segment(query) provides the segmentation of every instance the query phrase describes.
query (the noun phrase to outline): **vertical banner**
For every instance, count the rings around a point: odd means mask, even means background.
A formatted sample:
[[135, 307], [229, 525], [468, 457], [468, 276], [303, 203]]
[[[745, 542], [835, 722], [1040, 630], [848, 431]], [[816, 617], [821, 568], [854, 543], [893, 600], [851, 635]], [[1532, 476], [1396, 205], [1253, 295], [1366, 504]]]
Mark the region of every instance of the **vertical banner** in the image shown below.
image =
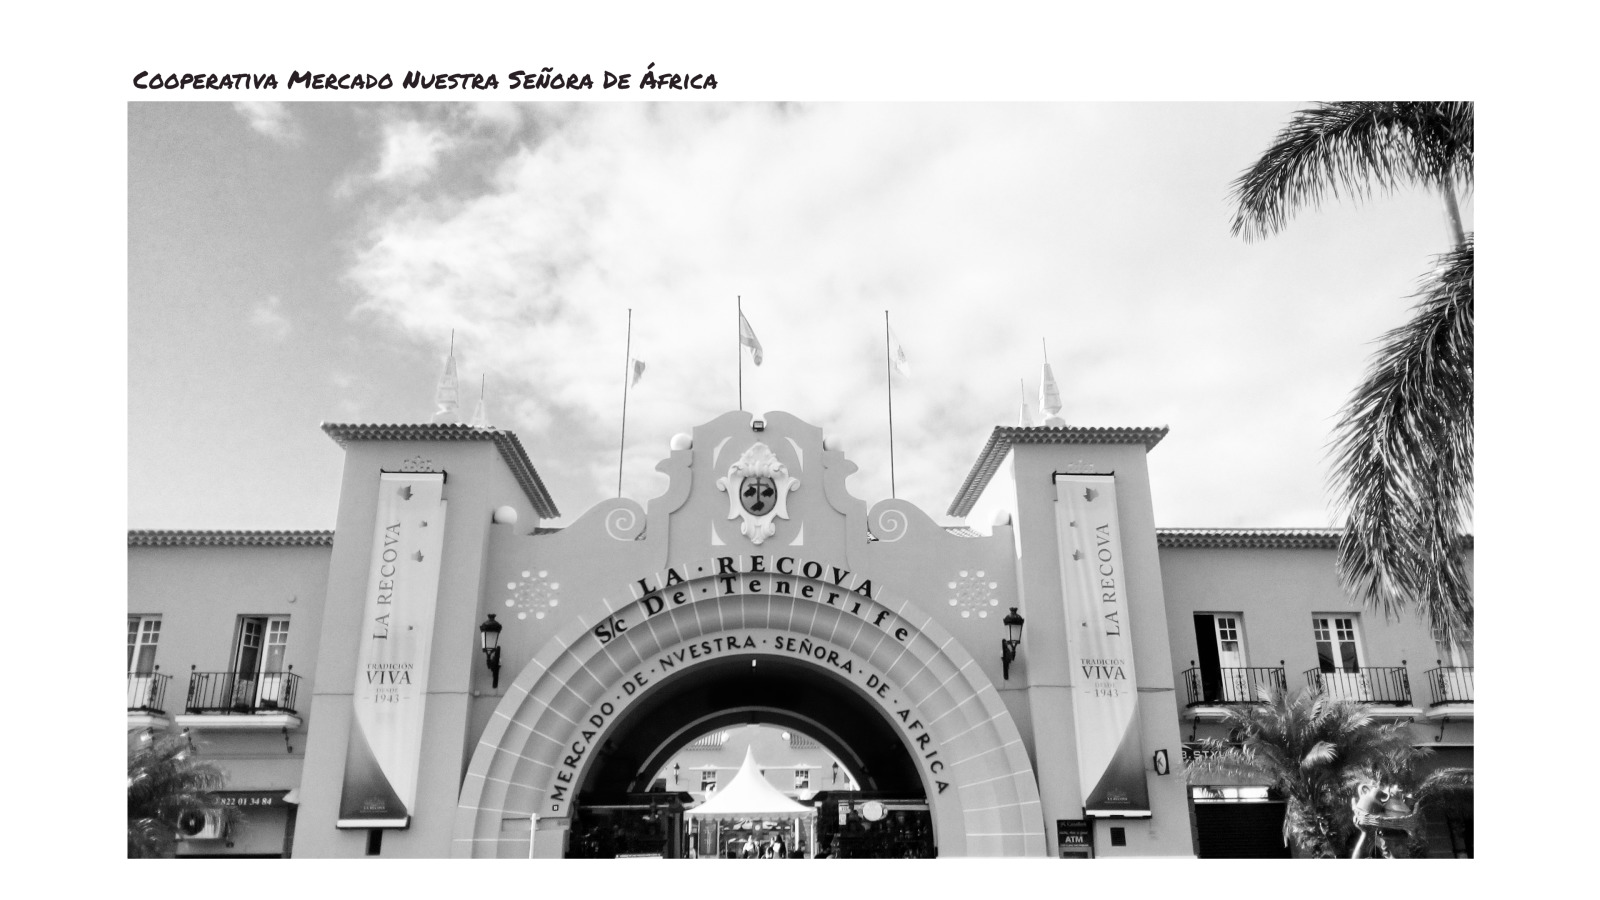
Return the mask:
[[446, 505], [442, 497], [444, 475], [437, 473], [383, 473], [381, 478], [353, 695], [353, 711], [337, 826], [348, 828], [403, 828], [409, 825], [417, 781], [433, 625], [437, 599]]
[[1115, 482], [1111, 475], [1056, 475], [1056, 514], [1079, 763], [1085, 815], [1149, 816], [1150, 812], [1139, 729], [1133, 647], [1129, 629], [1130, 609], [1116, 508]]

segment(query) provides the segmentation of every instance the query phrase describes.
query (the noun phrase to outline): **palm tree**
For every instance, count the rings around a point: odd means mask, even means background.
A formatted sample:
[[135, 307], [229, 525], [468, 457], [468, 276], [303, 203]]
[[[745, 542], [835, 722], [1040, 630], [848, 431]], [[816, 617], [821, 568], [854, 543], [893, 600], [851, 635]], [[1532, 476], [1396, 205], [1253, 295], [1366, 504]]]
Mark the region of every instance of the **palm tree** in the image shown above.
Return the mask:
[[209, 812], [221, 815], [227, 823], [235, 817], [234, 809], [222, 807], [214, 792], [224, 785], [224, 775], [215, 764], [199, 761], [187, 736], [145, 731], [129, 735], [128, 779], [128, 857], [133, 858], [172, 856], [175, 850], [180, 816], [192, 812]]
[[1351, 809], [1351, 782], [1377, 776], [1396, 783], [1429, 751], [1413, 746], [1410, 728], [1405, 722], [1380, 726], [1364, 703], [1333, 698], [1306, 689], [1292, 695], [1271, 686], [1263, 690], [1262, 703], [1229, 706], [1221, 723], [1230, 729], [1231, 742], [1208, 738], [1187, 771], [1189, 785], [1204, 785], [1221, 778], [1264, 784], [1286, 801], [1284, 840], [1304, 855], [1322, 858], [1348, 857], [1357, 836]]
[[1338, 102], [1298, 112], [1257, 162], [1233, 183], [1237, 207], [1232, 233], [1251, 239], [1275, 234], [1298, 208], [1344, 192], [1360, 199], [1416, 183], [1442, 193], [1455, 243], [1425, 280], [1412, 321], [1388, 333], [1365, 379], [1343, 410], [1335, 432], [1333, 482], [1338, 505], [1348, 518], [1337, 561], [1341, 582], [1367, 606], [1391, 616], [1415, 608], [1437, 634], [1459, 642], [1471, 639], [1473, 603], [1466, 562], [1473, 478], [1473, 237], [1463, 229], [1455, 192], [1473, 185], [1473, 104], [1469, 102]]

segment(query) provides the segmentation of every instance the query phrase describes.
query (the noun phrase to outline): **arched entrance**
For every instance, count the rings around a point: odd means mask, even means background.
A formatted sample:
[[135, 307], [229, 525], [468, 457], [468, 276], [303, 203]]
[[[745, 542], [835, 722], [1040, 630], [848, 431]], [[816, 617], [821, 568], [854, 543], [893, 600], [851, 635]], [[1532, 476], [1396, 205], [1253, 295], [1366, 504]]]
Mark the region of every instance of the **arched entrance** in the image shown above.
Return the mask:
[[[809, 734], [839, 745], [835, 754], [857, 760], [878, 784], [914, 787], [926, 796], [941, 856], [1043, 856], [1046, 846], [1036, 780], [1018, 732], [992, 684], [956, 639], [906, 601], [893, 611], [903, 626], [887, 632], [856, 610], [786, 595], [742, 593], [703, 597], [665, 608], [634, 600], [597, 621], [575, 621], [547, 643], [508, 689], [476, 747], [460, 795], [452, 854], [461, 857], [524, 857], [530, 855], [530, 822], [569, 819], [580, 791], [589, 786], [635, 786], [682, 735], [722, 716], [769, 715], [776, 724], [789, 715]], [[820, 695], [814, 700], [773, 693], [790, 684], [810, 687]], [[650, 711], [674, 710], [658, 725]]]
[[700, 734], [733, 725], [766, 724], [790, 728], [814, 738], [855, 773], [866, 790], [921, 794], [924, 788], [915, 762], [898, 737], [891, 720], [843, 680], [805, 662], [770, 654], [738, 653], [697, 666], [653, 686], [630, 705], [611, 730], [579, 789], [579, 796], [634, 793], [648, 790], [650, 778], [686, 743]]

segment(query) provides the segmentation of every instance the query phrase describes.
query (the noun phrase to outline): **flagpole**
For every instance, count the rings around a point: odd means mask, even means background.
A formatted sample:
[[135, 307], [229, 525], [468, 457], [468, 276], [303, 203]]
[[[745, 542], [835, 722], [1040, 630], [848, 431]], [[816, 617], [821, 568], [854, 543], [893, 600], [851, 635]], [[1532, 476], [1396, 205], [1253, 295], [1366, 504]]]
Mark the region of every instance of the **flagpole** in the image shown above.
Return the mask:
[[896, 498], [895, 479], [894, 450], [892, 398], [892, 388], [891, 341], [889, 319], [889, 312], [885, 309], [885, 345], [886, 379], [888, 383], [888, 401], [889, 441], [891, 472], [891, 499]]
[[742, 335], [742, 326], [743, 322], [742, 311], [742, 295], [736, 295], [736, 311], [737, 315], [736, 328], [736, 352], [738, 359], [738, 389], [739, 411], [743, 411], [742, 398], [742, 360], [743, 356]]
[[622, 405], [622, 419], [621, 436], [619, 440], [619, 452], [618, 499], [622, 497], [623, 455], [625, 445], [627, 397], [629, 386], [629, 377], [632, 366], [631, 359], [631, 308], [629, 308], [627, 322], [627, 336], [625, 354], [624, 389]]

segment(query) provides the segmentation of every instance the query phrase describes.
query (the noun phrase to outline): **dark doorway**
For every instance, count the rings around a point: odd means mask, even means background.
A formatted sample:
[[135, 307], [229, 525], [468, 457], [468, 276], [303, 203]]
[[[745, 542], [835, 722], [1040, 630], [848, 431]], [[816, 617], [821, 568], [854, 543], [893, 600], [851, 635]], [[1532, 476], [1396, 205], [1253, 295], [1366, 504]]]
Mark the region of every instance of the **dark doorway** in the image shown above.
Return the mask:
[[1286, 803], [1279, 801], [1253, 801], [1249, 802], [1193, 802], [1199, 858], [1288, 858], [1291, 852], [1284, 843], [1282, 829]]
[[[703, 663], [659, 682], [638, 697], [611, 730], [579, 789], [569, 854], [609, 856], [635, 854], [678, 856], [686, 852], [682, 836], [682, 811], [687, 794], [650, 794], [658, 771], [689, 742], [712, 730], [745, 724], [774, 725], [812, 737], [856, 775], [864, 797], [893, 797], [904, 813], [882, 827], [868, 828], [874, 838], [897, 828], [902, 843], [878, 848], [891, 855], [935, 855], [932, 829], [919, 769], [886, 715], [842, 680], [828, 675], [811, 664], [770, 657], [741, 656]], [[874, 856], [872, 841], [854, 841], [857, 856]], [[847, 800], [845, 832], [849, 832], [851, 811]], [[837, 807], [830, 809], [837, 824]], [[922, 803], [923, 812], [910, 809]]]

